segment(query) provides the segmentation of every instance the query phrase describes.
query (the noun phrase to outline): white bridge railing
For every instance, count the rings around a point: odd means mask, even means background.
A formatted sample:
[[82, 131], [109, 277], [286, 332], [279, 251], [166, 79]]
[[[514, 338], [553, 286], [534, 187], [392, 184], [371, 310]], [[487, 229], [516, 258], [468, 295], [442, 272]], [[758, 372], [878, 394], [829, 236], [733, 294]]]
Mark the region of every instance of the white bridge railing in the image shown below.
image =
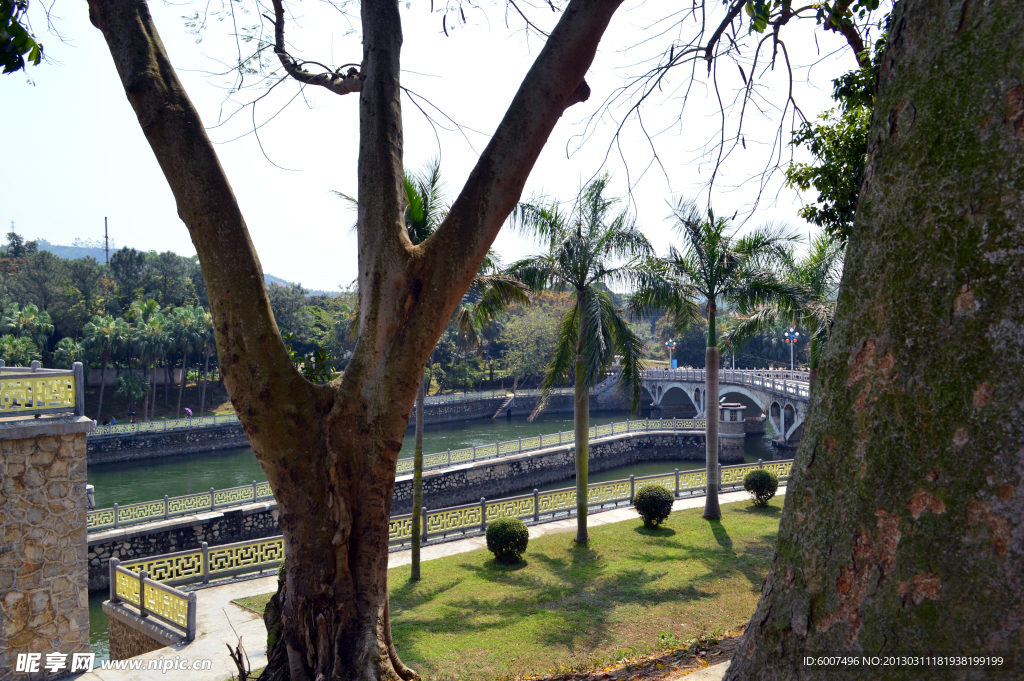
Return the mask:
[[[738, 370], [722, 369], [719, 374], [719, 384], [743, 385], [789, 396], [802, 400], [809, 400], [809, 372], [797, 371]], [[702, 383], [706, 382], [705, 369], [653, 369], [644, 372], [644, 380], [659, 381], [671, 380]]]

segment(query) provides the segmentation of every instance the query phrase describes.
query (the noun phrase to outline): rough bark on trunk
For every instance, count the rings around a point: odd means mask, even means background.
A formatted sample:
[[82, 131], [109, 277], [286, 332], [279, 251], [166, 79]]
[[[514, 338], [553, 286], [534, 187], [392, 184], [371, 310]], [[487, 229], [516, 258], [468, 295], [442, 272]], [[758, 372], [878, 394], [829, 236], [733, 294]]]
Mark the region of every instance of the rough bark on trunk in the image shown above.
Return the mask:
[[411, 580], [420, 580], [420, 549], [422, 532], [421, 523], [421, 514], [423, 506], [422, 489], [423, 451], [425, 388], [425, 381], [421, 379], [417, 392], [416, 409], [413, 492], [413, 503], [411, 524], [412, 540], [411, 557], [412, 561], [411, 574]]
[[588, 540], [587, 514], [588, 508], [589, 429], [589, 394], [584, 384], [585, 366], [583, 354], [584, 332], [586, 320], [586, 312], [583, 291], [578, 291], [577, 296], [577, 306], [579, 310], [577, 351], [574, 369], [574, 433], [577, 523], [576, 543], [586, 544]]
[[710, 520], [722, 518], [718, 499], [719, 429], [719, 411], [718, 407], [719, 397], [719, 356], [717, 347], [706, 347], [706, 385], [704, 399], [704, 413], [706, 424], [706, 476], [707, 492], [703, 517]]
[[1024, 268], [1024, 8], [1018, 0], [979, 2], [908, 0], [895, 6], [869, 138], [869, 152], [830, 340], [826, 346], [787, 494], [774, 557], [757, 607], [725, 679], [813, 678], [804, 656], [925, 653], [984, 656], [1016, 654], [1015, 664], [947, 668], [869, 665], [817, 671], [813, 679], [1019, 678], [1024, 634], [1024, 447]]
[[573, 0], [568, 4], [440, 228], [422, 244], [411, 245], [404, 226], [400, 68], [401, 29], [397, 4], [392, 0], [364, 0], [360, 5], [362, 24], [358, 193], [374, 199], [358, 203], [358, 237], [360, 310], [358, 342], [343, 377], [327, 385], [311, 385], [293, 367], [270, 310], [261, 267], [236, 200], [196, 111], [174, 73], [144, 0], [89, 0], [90, 18], [104, 35], [128, 98], [176, 199], [178, 212], [197, 248], [210, 301], [221, 374], [242, 425], [277, 499], [287, 555], [285, 578], [275, 598], [281, 635], [269, 651], [265, 679], [287, 670], [292, 681], [342, 678], [359, 680], [415, 676], [400, 662], [391, 638], [387, 590], [388, 524], [397, 459], [425, 362], [521, 193], [529, 172], [565, 108], [589, 93], [583, 79], [619, 0]]

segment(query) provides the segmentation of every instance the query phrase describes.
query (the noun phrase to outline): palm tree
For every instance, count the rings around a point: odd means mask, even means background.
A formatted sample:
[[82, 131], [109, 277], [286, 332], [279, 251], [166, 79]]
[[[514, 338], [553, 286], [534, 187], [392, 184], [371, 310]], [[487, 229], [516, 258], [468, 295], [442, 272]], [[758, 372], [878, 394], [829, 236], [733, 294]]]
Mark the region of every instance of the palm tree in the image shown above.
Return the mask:
[[645, 264], [654, 251], [626, 210], [614, 213], [616, 200], [604, 196], [610, 178], [605, 174], [582, 189], [569, 213], [562, 212], [558, 204], [522, 203], [512, 214], [512, 225], [533, 235], [546, 246], [548, 252], [511, 264], [509, 271], [536, 291], [552, 288], [574, 292], [574, 305], [561, 321], [556, 349], [541, 386], [542, 396], [534, 415], [543, 409], [554, 384], [573, 378], [575, 387], [574, 419], [576, 472], [577, 542], [587, 543], [589, 428], [589, 390], [601, 380], [618, 355], [623, 358], [619, 388], [628, 399], [634, 412], [639, 409], [643, 367], [642, 356], [643, 341], [633, 332], [613, 301], [606, 287], [607, 283], [637, 285], [650, 277]]
[[143, 375], [133, 370], [129, 370], [126, 374], [118, 377], [116, 394], [129, 400], [129, 412], [134, 410], [135, 401], [142, 398], [150, 392], [150, 385]]
[[783, 279], [804, 289], [804, 297], [798, 300], [779, 298], [756, 309], [749, 317], [740, 320], [726, 336], [736, 345], [781, 323], [802, 326], [810, 331], [809, 365], [810, 369], [810, 384], [813, 389], [816, 380], [821, 352], [829, 338], [836, 305], [836, 298], [842, 272], [845, 244], [827, 234], [823, 233], [811, 240], [808, 255], [797, 261], [792, 252], [788, 250], [782, 259]]
[[151, 312], [148, 317], [137, 321], [134, 328], [134, 337], [136, 349], [145, 367], [151, 366], [151, 376], [155, 379], [149, 383], [149, 393], [144, 397], [143, 408], [143, 420], [149, 420], [155, 413], [155, 380], [157, 360], [165, 351], [168, 342], [167, 329], [168, 325], [165, 316], [159, 312]]
[[74, 362], [81, 362], [85, 363], [84, 359], [87, 349], [82, 343], [76, 341], [70, 337], [65, 337], [58, 342], [55, 348], [54, 355], [54, 367], [62, 369], [71, 369]]
[[50, 316], [47, 312], [39, 310], [35, 304], [30, 303], [21, 308], [18, 303], [12, 303], [4, 312], [0, 325], [2, 332], [18, 338], [29, 338], [39, 350], [45, 350], [48, 337], [53, 333], [54, 329]]
[[6, 365], [20, 367], [27, 366], [33, 361], [41, 359], [41, 354], [32, 339], [27, 337], [17, 337], [11, 334], [5, 334], [0, 339], [0, 359], [4, 360]]
[[181, 406], [184, 386], [187, 379], [187, 355], [200, 345], [203, 339], [200, 326], [201, 320], [197, 318], [196, 311], [191, 308], [184, 307], [174, 309], [170, 319], [171, 327], [170, 331], [175, 345], [182, 351], [182, 372], [177, 405], [176, 418], [180, 418]]
[[203, 374], [203, 384], [201, 394], [201, 400], [199, 414], [203, 417], [205, 406], [205, 397], [210, 356], [216, 351], [216, 347], [212, 324], [212, 314], [202, 307], [197, 305], [194, 310], [198, 323], [199, 342], [202, 349], [204, 363]]
[[799, 239], [781, 226], [762, 226], [739, 238], [729, 218], [717, 217], [709, 207], [705, 215], [692, 200], [679, 198], [672, 210], [675, 231], [683, 237], [685, 246], [681, 252], [672, 247], [663, 262], [661, 276], [651, 279], [635, 293], [630, 308], [635, 315], [645, 316], [659, 309], [667, 310], [678, 326], [686, 326], [695, 319], [694, 297], [704, 297], [708, 326], [706, 357], [706, 452], [707, 492], [704, 519], [719, 519], [721, 515], [718, 499], [718, 447], [719, 361], [716, 319], [719, 301], [729, 302], [742, 312], [754, 306], [785, 300], [795, 301], [801, 297], [801, 287], [779, 279], [769, 266], [785, 254], [787, 245]]
[[101, 359], [101, 383], [96, 420], [101, 420], [105, 383], [105, 374], [112, 352], [124, 340], [121, 336], [125, 330], [125, 324], [123, 320], [115, 318], [109, 315], [105, 316], [96, 315], [83, 327], [84, 345]]

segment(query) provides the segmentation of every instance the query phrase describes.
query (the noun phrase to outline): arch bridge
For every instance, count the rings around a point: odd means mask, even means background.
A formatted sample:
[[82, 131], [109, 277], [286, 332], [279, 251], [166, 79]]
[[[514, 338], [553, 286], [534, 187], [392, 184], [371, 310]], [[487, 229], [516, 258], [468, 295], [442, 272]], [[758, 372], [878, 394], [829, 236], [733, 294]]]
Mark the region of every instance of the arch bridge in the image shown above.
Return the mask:
[[[805, 371], [757, 370], [736, 370], [722, 369], [719, 373], [720, 398], [727, 397], [726, 401], [743, 404], [749, 414], [764, 414], [776, 433], [776, 438], [788, 443], [799, 439], [809, 403], [809, 373]], [[704, 369], [651, 369], [644, 372], [643, 385], [655, 409], [673, 406], [692, 405], [698, 418], [703, 418], [707, 409], [705, 391], [706, 378]]]

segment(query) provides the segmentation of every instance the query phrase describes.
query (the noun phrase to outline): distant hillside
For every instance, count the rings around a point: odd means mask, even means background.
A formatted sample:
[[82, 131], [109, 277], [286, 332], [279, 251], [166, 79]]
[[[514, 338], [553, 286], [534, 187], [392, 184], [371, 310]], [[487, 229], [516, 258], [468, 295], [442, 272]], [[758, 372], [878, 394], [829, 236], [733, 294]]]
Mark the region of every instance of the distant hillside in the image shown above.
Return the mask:
[[[40, 251], [49, 251], [60, 257], [67, 259], [80, 259], [91, 256], [101, 263], [105, 263], [106, 259], [105, 251], [101, 242], [87, 241], [76, 240], [75, 244], [70, 246], [53, 244], [44, 239], [40, 238], [35, 240]], [[116, 250], [112, 241], [110, 247], [111, 254]]]
[[[69, 259], [79, 259], [91, 256], [101, 263], [106, 263], [106, 255], [101, 241], [75, 239], [73, 245], [61, 245], [53, 244], [45, 239], [39, 237], [36, 241], [39, 250], [51, 252], [62, 258]], [[289, 286], [292, 284], [284, 279], [268, 274], [264, 274], [265, 281], [268, 285]], [[339, 291], [333, 291], [311, 290], [306, 292], [308, 296], [325, 295], [332, 297], [339, 295]], [[112, 239], [110, 245], [110, 253], [113, 254], [117, 249]]]

